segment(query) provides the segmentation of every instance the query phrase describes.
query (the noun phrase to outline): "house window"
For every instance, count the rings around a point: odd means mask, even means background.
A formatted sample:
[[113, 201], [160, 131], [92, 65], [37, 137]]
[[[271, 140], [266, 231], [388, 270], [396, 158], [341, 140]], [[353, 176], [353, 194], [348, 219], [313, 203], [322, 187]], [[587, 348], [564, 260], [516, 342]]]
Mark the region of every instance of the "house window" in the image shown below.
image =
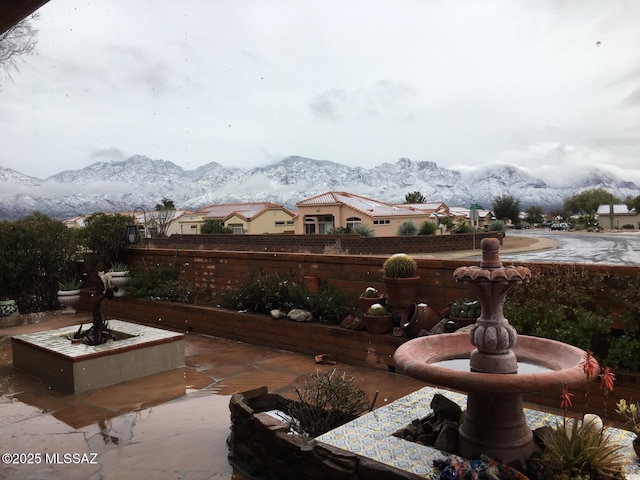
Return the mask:
[[316, 224], [314, 216], [309, 218], [305, 218], [305, 234], [315, 234], [316, 230]]
[[373, 220], [373, 224], [376, 225], [385, 225], [390, 224], [390, 220], [388, 219], [376, 219], [378, 220]]
[[289, 226], [294, 226], [294, 221], [292, 220], [288, 220], [287, 222], [286, 220], [286, 225]]
[[285, 222], [283, 221], [275, 221], [275, 227], [283, 227], [285, 226]]
[[242, 224], [228, 224], [226, 226], [232, 229], [233, 234], [244, 234], [245, 232]]
[[346, 228], [352, 230], [356, 227], [356, 226], [361, 225], [361, 219], [357, 217], [348, 217], [346, 221]]

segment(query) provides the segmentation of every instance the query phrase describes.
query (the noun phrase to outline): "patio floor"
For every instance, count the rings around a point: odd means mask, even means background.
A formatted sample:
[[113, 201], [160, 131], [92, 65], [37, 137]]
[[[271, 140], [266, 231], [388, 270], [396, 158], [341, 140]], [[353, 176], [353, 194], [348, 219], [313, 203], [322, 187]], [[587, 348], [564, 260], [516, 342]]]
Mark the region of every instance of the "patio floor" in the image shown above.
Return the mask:
[[[412, 378], [352, 365], [317, 365], [313, 357], [196, 334], [186, 334], [185, 367], [81, 394], [68, 394], [52, 388], [37, 379], [13, 369], [10, 336], [91, 322], [90, 314], [63, 315], [59, 311], [0, 318], [0, 453], [13, 455], [8, 463], [0, 463], [0, 479], [128, 479], [132, 478], [193, 480], [214, 479], [245, 480], [249, 478], [228, 463], [226, 440], [230, 428], [229, 401], [231, 394], [265, 386], [272, 392], [292, 397], [293, 387], [307, 374], [336, 368], [355, 378], [371, 399], [379, 392], [373, 412], [320, 438], [323, 442], [420, 474], [425, 474], [424, 461], [434, 455], [423, 447], [389, 436], [404, 422], [426, 415], [430, 397], [435, 390]], [[549, 421], [550, 415], [530, 410], [527, 414], [534, 428], [544, 418]], [[640, 465], [636, 459], [628, 471], [631, 479], [640, 479]], [[455, 401], [464, 402], [464, 396], [448, 392]], [[628, 432], [616, 431], [618, 437], [631, 438]]]

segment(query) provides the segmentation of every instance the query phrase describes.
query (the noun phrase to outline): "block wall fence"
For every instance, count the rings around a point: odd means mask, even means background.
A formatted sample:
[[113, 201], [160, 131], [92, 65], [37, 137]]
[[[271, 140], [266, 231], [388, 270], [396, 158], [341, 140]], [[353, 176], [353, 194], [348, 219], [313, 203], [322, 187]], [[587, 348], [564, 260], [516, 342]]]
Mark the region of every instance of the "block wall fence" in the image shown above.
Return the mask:
[[[443, 248], [447, 245], [444, 241], [449, 241], [449, 250], [471, 250], [475, 244], [480, 254], [480, 241], [486, 237], [496, 237], [502, 240], [503, 234], [498, 231], [474, 235], [466, 234], [457, 235], [394, 237], [360, 237], [344, 235], [319, 235], [315, 236], [271, 235], [209, 235], [204, 239], [192, 239], [201, 235], [174, 235], [167, 239], [154, 239], [146, 245], [129, 249], [127, 261], [131, 269], [141, 261], [149, 265], [161, 265], [174, 268], [179, 278], [190, 281], [197, 288], [202, 288], [213, 304], [218, 303], [226, 292], [232, 290], [251, 275], [261, 271], [268, 273], [292, 274], [317, 278], [319, 282], [330, 285], [355, 298], [369, 285], [383, 291], [382, 266], [385, 259], [392, 253], [402, 252], [414, 255], [418, 264], [418, 273], [421, 277], [418, 298], [437, 309], [445, 308], [449, 302], [473, 294], [469, 288], [455, 283], [452, 274], [454, 269], [469, 262], [421, 259], [419, 255], [435, 251], [432, 242]], [[336, 253], [336, 241], [344, 249], [347, 240], [369, 251], [379, 250], [379, 253]], [[375, 246], [362, 247], [374, 240]], [[318, 253], [313, 253], [306, 250], [325, 251]], [[234, 247], [225, 250], [221, 247]], [[315, 247], [309, 247], [315, 241]]]

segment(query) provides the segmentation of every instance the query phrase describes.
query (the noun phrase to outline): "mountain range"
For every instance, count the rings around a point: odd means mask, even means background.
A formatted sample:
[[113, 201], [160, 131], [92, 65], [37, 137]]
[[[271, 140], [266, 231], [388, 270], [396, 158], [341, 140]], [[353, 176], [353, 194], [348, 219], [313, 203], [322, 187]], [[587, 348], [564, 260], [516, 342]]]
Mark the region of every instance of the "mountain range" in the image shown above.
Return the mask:
[[443, 202], [450, 206], [469, 206], [473, 202], [489, 209], [497, 196], [509, 195], [520, 202], [522, 209], [535, 204], [546, 210], [561, 207], [564, 199], [586, 189], [600, 187], [620, 198], [640, 196], [640, 186], [599, 169], [585, 170], [564, 186], [552, 186], [514, 166], [497, 164], [466, 172], [439, 167], [436, 163], [402, 158], [395, 163], [384, 163], [369, 169], [348, 166], [330, 161], [291, 156], [267, 166], [249, 169], [229, 168], [215, 162], [208, 163], [193, 170], [185, 170], [172, 162], [136, 155], [120, 162], [97, 162], [78, 170], [67, 170], [43, 179], [28, 176], [11, 169], [0, 167], [0, 219], [16, 219], [38, 210], [59, 219], [95, 212], [130, 211], [139, 206], [151, 209], [165, 197], [173, 200], [177, 208], [194, 210], [210, 204], [267, 201], [282, 204], [292, 209], [299, 200], [328, 191], [347, 191], [391, 203], [403, 203], [406, 193], [420, 191], [428, 202]]

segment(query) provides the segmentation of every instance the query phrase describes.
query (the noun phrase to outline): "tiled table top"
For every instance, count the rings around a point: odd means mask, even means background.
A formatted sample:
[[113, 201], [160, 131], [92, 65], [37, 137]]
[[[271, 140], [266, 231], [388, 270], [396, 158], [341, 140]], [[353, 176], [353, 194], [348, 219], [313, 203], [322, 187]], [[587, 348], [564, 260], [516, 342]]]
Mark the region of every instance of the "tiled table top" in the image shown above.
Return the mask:
[[[434, 459], [442, 459], [451, 455], [439, 450], [395, 437], [393, 433], [408, 425], [412, 420], [425, 417], [431, 412], [430, 405], [434, 394], [440, 393], [460, 405], [463, 409], [466, 408], [466, 395], [431, 387], [425, 387], [394, 402], [379, 408], [317, 438], [319, 441], [400, 469], [430, 478], [436, 473], [432, 467]], [[634, 433], [609, 427], [608, 431], [612, 439], [625, 446], [625, 455], [630, 459], [626, 471], [629, 476], [640, 474], [640, 464], [631, 446]], [[547, 425], [554, 425], [562, 418], [555, 415], [525, 408], [525, 416], [530, 427], [534, 429]]]
[[[142, 325], [116, 320], [108, 320], [108, 326], [115, 332], [121, 333], [129, 337], [113, 341], [109, 341], [101, 345], [93, 346], [82, 343], [71, 343], [70, 340], [78, 329], [78, 325], [51, 330], [14, 336], [13, 339], [50, 352], [68, 359], [72, 361], [76, 361], [102, 354], [108, 351], [115, 352], [131, 349], [145, 345], [169, 342], [184, 339], [184, 334]], [[83, 325], [83, 330], [88, 329], [92, 324]]]

